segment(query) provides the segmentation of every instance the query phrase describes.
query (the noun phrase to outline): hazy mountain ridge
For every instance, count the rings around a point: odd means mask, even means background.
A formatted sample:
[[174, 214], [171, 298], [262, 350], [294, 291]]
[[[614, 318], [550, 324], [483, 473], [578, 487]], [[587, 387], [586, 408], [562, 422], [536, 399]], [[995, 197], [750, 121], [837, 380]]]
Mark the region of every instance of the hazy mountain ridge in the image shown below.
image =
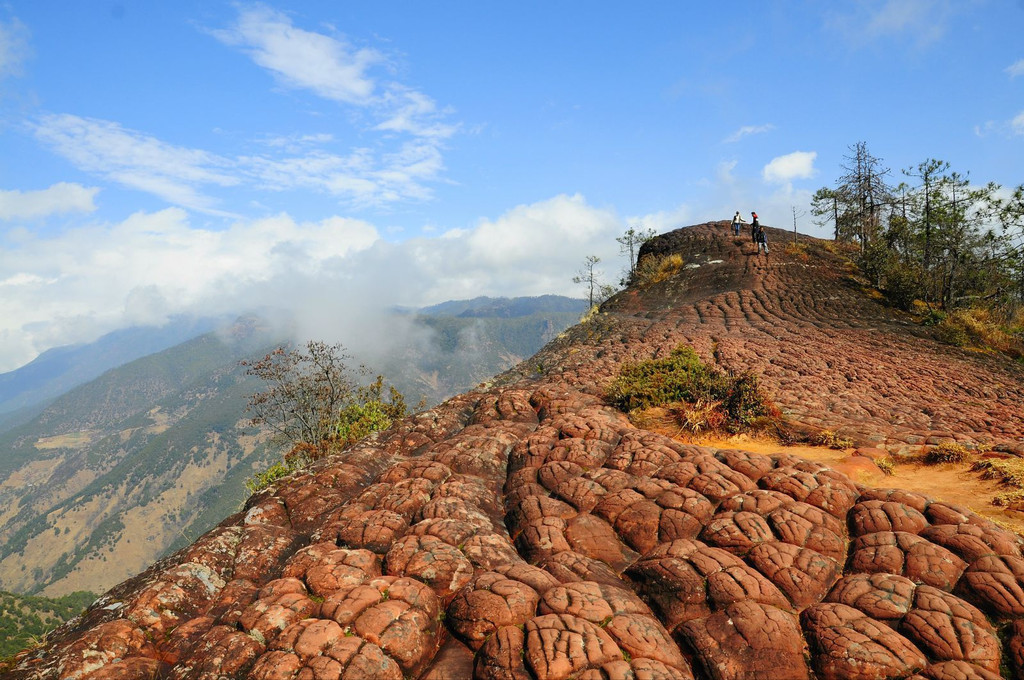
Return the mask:
[[135, 359], [153, 354], [211, 331], [225, 321], [212, 319], [176, 317], [159, 327], [132, 327], [111, 332], [91, 343], [51, 348], [24, 366], [0, 375], [0, 414], [6, 414], [45, 402], [65, 393], [76, 386], [92, 380], [108, 370], [125, 364]]
[[[172, 549], [185, 545], [238, 508], [247, 496], [243, 483], [280, 454], [246, 425], [245, 401], [261, 385], [245, 375], [237, 360], [252, 354], [263, 354], [276, 344], [248, 320], [223, 333], [209, 333], [119, 367], [58, 397], [29, 422], [0, 433], [0, 588], [18, 592], [58, 594], [84, 589], [101, 591]], [[486, 298], [469, 304], [453, 303], [451, 309], [517, 309], [517, 314], [499, 318], [456, 318], [437, 311], [412, 317], [419, 332], [384, 365], [372, 367], [390, 377], [413, 405], [421, 396], [433, 404], [519, 362], [579, 318], [576, 312], [544, 312], [546, 308], [575, 307], [576, 301], [547, 296], [522, 302]]]
[[[228, 471], [247, 461], [246, 476], [274, 455], [247, 431], [243, 413], [246, 396], [257, 388], [256, 381], [246, 377], [236, 361], [243, 355], [214, 336], [206, 336], [107, 373], [97, 385], [87, 384], [60, 401], [62, 408], [47, 413], [33, 424], [40, 429], [20, 428], [13, 433], [18, 458], [33, 460], [0, 485], [0, 498], [5, 508], [0, 536], [0, 581], [10, 590], [25, 592], [65, 579], [69, 582], [58, 593], [84, 589], [100, 590], [91, 579], [129, 572], [171, 547], [181, 532], [207, 510], [198, 500], [208, 489], [217, 488], [237, 506], [244, 498], [244, 479], [226, 485]], [[60, 414], [69, 414], [71, 422], [88, 429], [72, 433]], [[144, 409], [125, 414], [132, 399]], [[133, 530], [146, 529], [131, 548]], [[59, 432], [41, 439], [28, 432]], [[87, 568], [78, 568], [83, 561], [95, 563]], [[37, 450], [42, 441], [53, 448]]]

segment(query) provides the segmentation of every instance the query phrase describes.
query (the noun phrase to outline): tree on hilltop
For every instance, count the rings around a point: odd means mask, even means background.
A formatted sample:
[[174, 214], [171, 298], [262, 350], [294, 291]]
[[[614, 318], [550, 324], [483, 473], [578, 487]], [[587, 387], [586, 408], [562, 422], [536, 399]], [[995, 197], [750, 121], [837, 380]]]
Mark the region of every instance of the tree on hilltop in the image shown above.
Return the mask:
[[611, 296], [615, 290], [613, 286], [602, 283], [601, 278], [604, 273], [595, 267], [601, 262], [600, 256], [588, 255], [585, 259], [583, 266], [572, 279], [573, 283], [586, 285], [588, 289], [588, 307], [590, 308]]
[[628, 282], [632, 280], [635, 275], [636, 270], [637, 256], [640, 248], [646, 243], [656, 236], [657, 232], [651, 228], [646, 228], [641, 225], [631, 226], [620, 236], [615, 239], [620, 245], [620, 254], [627, 255], [629, 259], [628, 273], [624, 280]]

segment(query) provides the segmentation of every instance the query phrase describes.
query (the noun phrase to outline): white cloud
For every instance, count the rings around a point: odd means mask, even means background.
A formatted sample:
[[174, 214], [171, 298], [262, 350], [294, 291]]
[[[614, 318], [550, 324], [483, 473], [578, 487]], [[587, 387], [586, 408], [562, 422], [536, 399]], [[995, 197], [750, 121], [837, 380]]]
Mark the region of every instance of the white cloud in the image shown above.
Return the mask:
[[691, 206], [683, 204], [672, 209], [655, 212], [640, 216], [631, 217], [627, 219], [627, 224], [637, 224], [646, 229], [653, 229], [658, 233], [662, 233], [689, 225], [694, 223], [693, 210]]
[[394, 243], [381, 239], [378, 230], [367, 222], [335, 217], [312, 223], [298, 223], [286, 215], [236, 223], [221, 232], [193, 225], [185, 211], [176, 208], [136, 214], [119, 223], [87, 226], [46, 238], [30, 232], [8, 241], [0, 252], [0, 371], [10, 370], [52, 346], [91, 339], [125, 325], [158, 323], [175, 313], [224, 314], [259, 309], [287, 313], [305, 336], [338, 339], [354, 350], [369, 351], [387, 341], [388, 330], [380, 330], [381, 311], [397, 304], [416, 306], [481, 295], [507, 296], [555, 293], [578, 296], [583, 292], [570, 279], [588, 253], [601, 257], [611, 282], [620, 263], [616, 239], [625, 224], [613, 211], [592, 207], [580, 196], [563, 196], [516, 207], [493, 219], [482, 219], [472, 229], [450, 230], [441, 236]]
[[56, 236], [23, 235], [0, 250], [0, 337], [7, 338], [2, 344], [22, 348], [10, 355], [0, 351], [0, 372], [15, 367], [48, 347], [91, 339], [106, 331], [134, 324], [157, 323], [174, 313], [220, 314], [243, 311], [260, 303], [253, 289], [276, 279], [285, 281], [291, 276], [324, 276], [337, 272], [336, 263], [370, 247], [379, 237], [374, 226], [361, 221], [336, 217], [313, 223], [298, 223], [285, 215], [236, 224], [220, 232], [191, 225], [186, 212], [173, 208], [154, 213], [136, 213], [120, 223], [93, 225], [66, 231]]
[[1015, 78], [1019, 76], [1024, 75], [1024, 59], [1021, 59], [1005, 69], [1011, 78]]
[[815, 170], [813, 165], [818, 152], [797, 151], [792, 153], [774, 158], [763, 168], [762, 175], [765, 182], [776, 184], [786, 184], [795, 179], [808, 179], [814, 176]]
[[367, 105], [374, 97], [375, 82], [367, 73], [369, 68], [384, 61], [382, 55], [371, 49], [355, 49], [342, 39], [296, 28], [285, 14], [263, 6], [240, 8], [237, 21], [230, 29], [210, 31], [212, 34], [227, 45], [239, 47], [258, 65], [270, 71], [286, 86], [299, 89], [307, 89], [326, 99], [352, 104]]
[[214, 208], [215, 201], [199, 189], [207, 185], [230, 186], [239, 182], [230, 172], [231, 161], [201, 150], [173, 146], [151, 136], [124, 128], [118, 123], [69, 115], [47, 114], [39, 119], [34, 128], [35, 136], [81, 169], [95, 173], [119, 184], [156, 195], [171, 203], [205, 212], [217, 212]]
[[1024, 135], [1024, 111], [1021, 111], [1010, 123], [1010, 128], [1013, 134], [1018, 135]]
[[35, 136], [77, 167], [127, 187], [155, 195], [172, 204], [211, 214], [229, 215], [218, 207], [224, 202], [211, 194], [218, 187], [250, 186], [265, 191], [314, 190], [334, 195], [352, 207], [378, 206], [404, 200], [425, 200], [432, 196], [428, 183], [437, 180], [445, 169], [441, 149], [436, 140], [420, 137], [403, 141], [388, 151], [357, 147], [344, 157], [316, 147], [305, 151], [299, 147], [331, 142], [329, 135], [311, 135], [289, 139], [275, 138], [266, 143], [273, 148], [285, 147], [290, 156], [257, 155], [231, 158], [195, 149], [174, 146], [146, 134], [125, 128], [114, 122], [82, 118], [77, 116], [49, 114], [42, 117], [35, 126]]
[[775, 129], [774, 125], [770, 123], [757, 126], [743, 126], [722, 141], [726, 143], [732, 143], [737, 142], [746, 136], [765, 133]]
[[9, 22], [0, 21], [0, 81], [7, 76], [22, 76], [24, 62], [31, 56], [30, 37], [28, 29], [17, 17], [12, 17]]
[[387, 119], [375, 126], [375, 130], [389, 132], [403, 132], [416, 136], [437, 139], [444, 139], [452, 136], [459, 127], [441, 122], [444, 112], [439, 112], [435, 103], [432, 99], [414, 90], [396, 85], [385, 99], [389, 107]]
[[87, 188], [78, 184], [61, 182], [43, 190], [31, 191], [0, 191], [0, 220], [27, 219], [39, 219], [54, 214], [74, 212], [91, 212], [96, 209], [93, 200], [98, 192], [99, 188]]
[[229, 29], [209, 31], [226, 45], [240, 48], [258, 65], [268, 70], [286, 87], [310, 91], [327, 100], [370, 109], [379, 120], [373, 127], [377, 131], [408, 134], [438, 140], [448, 138], [457, 130], [457, 126], [441, 122], [449, 111], [440, 111], [431, 97], [399, 83], [381, 82], [370, 70], [387, 65], [387, 57], [372, 48], [353, 48], [343, 37], [309, 31], [296, 27], [287, 15], [261, 5], [240, 9], [237, 21]]

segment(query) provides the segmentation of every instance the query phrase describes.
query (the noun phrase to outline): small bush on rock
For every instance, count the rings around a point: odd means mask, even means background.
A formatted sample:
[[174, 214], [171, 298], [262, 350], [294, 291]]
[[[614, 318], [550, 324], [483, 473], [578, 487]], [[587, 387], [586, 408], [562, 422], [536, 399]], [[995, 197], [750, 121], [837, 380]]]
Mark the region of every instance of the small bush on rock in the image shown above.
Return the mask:
[[607, 391], [610, 402], [629, 414], [634, 422], [643, 421], [645, 409], [667, 408], [683, 428], [693, 433], [722, 429], [735, 432], [766, 427], [780, 418], [780, 413], [764, 392], [756, 375], [747, 372], [733, 377], [703, 363], [693, 349], [681, 344], [667, 357], [625, 365]]
[[823, 446], [833, 449], [840, 450], [853, 447], [854, 443], [851, 439], [843, 437], [833, 430], [823, 430], [812, 438], [812, 443], [817, 446]]
[[958, 463], [965, 462], [972, 456], [972, 452], [962, 445], [952, 442], [943, 442], [927, 451], [924, 458], [925, 463], [929, 464], [952, 463]]
[[1007, 459], [989, 459], [977, 461], [972, 467], [973, 470], [981, 472], [981, 477], [985, 479], [995, 479], [1014, 490], [1024, 490], [1024, 459], [1015, 458]]
[[630, 284], [642, 287], [652, 285], [667, 280], [682, 270], [684, 263], [683, 257], [677, 253], [665, 256], [647, 255], [637, 263], [635, 270], [630, 278]]

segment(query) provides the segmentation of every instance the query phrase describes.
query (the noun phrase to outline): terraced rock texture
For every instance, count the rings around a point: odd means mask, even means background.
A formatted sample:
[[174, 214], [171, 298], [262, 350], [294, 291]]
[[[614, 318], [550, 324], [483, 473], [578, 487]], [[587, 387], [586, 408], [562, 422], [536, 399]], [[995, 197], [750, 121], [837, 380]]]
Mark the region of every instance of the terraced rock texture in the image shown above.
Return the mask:
[[604, 389], [622, 362], [662, 355], [683, 341], [726, 368], [757, 370], [790, 418], [894, 450], [950, 439], [1019, 448], [1024, 429], [1022, 371], [1009, 362], [938, 345], [862, 293], [821, 243], [804, 237], [809, 257], [782, 255], [785, 233], [772, 230], [772, 254], [758, 257], [751, 243], [731, 238], [723, 221], [671, 232], [648, 245], [648, 252], [681, 252], [689, 266], [668, 282], [622, 292], [588, 321], [491, 385], [454, 398], [253, 497], [244, 509], [189, 547], [110, 591], [82, 617], [20, 660], [4, 677], [94, 680], [113, 678], [347, 678], [502, 679], [871, 678], [985, 679], [1024, 675], [1024, 540], [972, 512], [908, 490], [865, 488], [822, 465], [780, 452], [773, 456], [687, 445], [636, 427], [602, 400]]

